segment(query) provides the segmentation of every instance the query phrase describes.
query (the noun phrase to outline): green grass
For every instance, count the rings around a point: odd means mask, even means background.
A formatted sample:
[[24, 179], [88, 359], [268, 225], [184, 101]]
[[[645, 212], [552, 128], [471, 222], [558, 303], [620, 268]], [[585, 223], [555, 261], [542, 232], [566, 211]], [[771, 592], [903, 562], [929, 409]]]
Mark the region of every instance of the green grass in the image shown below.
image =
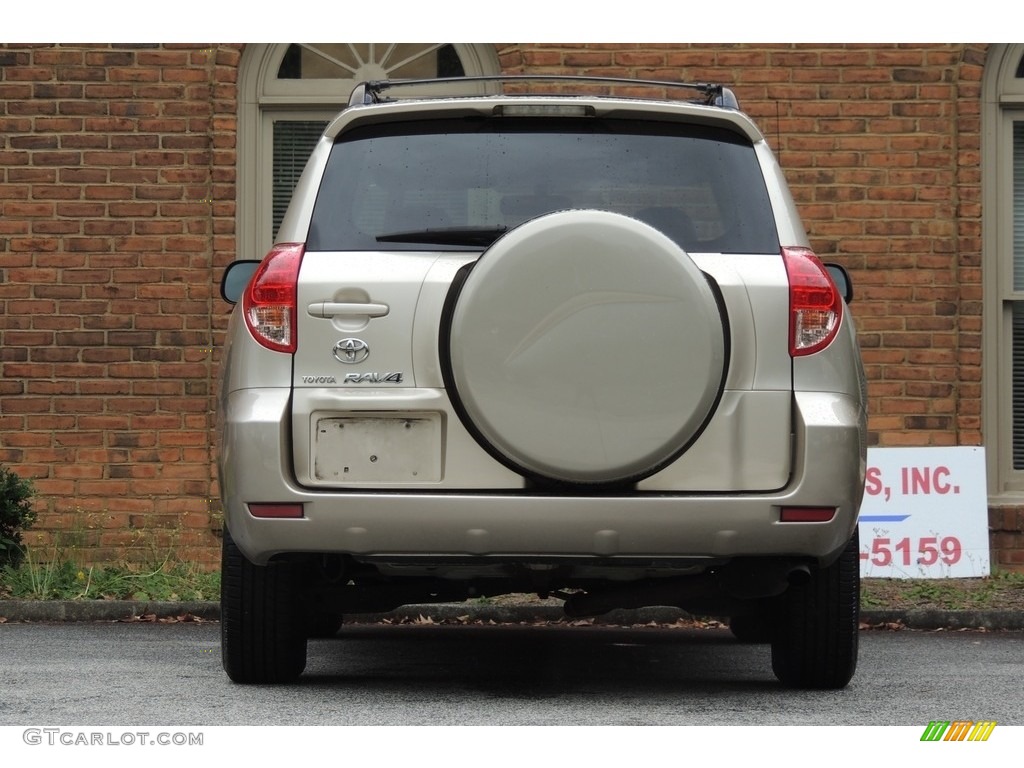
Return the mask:
[[988, 577], [964, 579], [863, 579], [861, 583], [861, 608], [874, 609], [898, 609], [931, 608], [946, 610], [1024, 610], [1024, 573], [997, 572]]
[[70, 600], [206, 601], [219, 599], [220, 583], [220, 572], [207, 572], [190, 563], [165, 561], [143, 566], [80, 566], [67, 560], [39, 561], [30, 551], [18, 567], [6, 566], [0, 569], [0, 599]]

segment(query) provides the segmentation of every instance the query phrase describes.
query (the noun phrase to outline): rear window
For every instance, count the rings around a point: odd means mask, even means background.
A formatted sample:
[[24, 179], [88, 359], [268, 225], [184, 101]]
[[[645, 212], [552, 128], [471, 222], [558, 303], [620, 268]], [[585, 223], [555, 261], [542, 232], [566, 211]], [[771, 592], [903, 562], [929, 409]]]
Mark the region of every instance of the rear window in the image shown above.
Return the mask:
[[405, 122], [360, 128], [343, 135], [334, 145], [313, 213], [307, 251], [428, 250], [467, 248], [479, 250], [482, 244], [426, 236], [417, 242], [417, 232], [503, 231], [546, 212], [580, 208], [607, 210], [635, 217], [665, 232], [689, 252], [778, 253], [779, 244], [766, 187], [752, 146], [745, 138], [721, 129], [645, 120], [489, 118]]

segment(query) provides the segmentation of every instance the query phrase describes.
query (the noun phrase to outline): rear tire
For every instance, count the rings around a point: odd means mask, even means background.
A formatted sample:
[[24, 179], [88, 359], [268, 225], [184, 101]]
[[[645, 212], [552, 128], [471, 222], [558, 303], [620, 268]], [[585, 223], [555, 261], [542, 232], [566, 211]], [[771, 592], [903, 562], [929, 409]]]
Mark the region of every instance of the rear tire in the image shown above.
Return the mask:
[[859, 539], [855, 528], [853, 536], [838, 559], [828, 567], [813, 571], [807, 583], [791, 586], [781, 597], [781, 614], [772, 639], [772, 666], [776, 676], [786, 687], [812, 689], [839, 689], [845, 687], [852, 677], [857, 666], [859, 622]]
[[295, 566], [285, 562], [259, 566], [250, 562], [238, 548], [225, 529], [223, 541], [221, 604], [221, 638], [223, 667], [230, 679], [237, 683], [281, 683], [294, 681], [301, 675], [306, 663], [306, 644], [305, 623], [297, 588], [298, 582]]

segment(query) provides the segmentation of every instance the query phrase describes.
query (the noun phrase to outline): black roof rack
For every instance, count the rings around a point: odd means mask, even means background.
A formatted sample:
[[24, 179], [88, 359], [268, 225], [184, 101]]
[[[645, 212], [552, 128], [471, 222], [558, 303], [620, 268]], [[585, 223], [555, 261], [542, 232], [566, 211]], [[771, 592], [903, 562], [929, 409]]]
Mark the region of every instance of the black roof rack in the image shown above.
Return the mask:
[[733, 92], [720, 84], [701, 82], [686, 82], [575, 75], [494, 75], [484, 76], [445, 77], [428, 79], [405, 79], [365, 81], [356, 86], [349, 99], [349, 106], [381, 103], [391, 100], [383, 96], [384, 92], [394, 87], [420, 86], [448, 83], [550, 81], [573, 82], [687, 89], [696, 92], [700, 95], [691, 101], [706, 105], [738, 109], [738, 102]]

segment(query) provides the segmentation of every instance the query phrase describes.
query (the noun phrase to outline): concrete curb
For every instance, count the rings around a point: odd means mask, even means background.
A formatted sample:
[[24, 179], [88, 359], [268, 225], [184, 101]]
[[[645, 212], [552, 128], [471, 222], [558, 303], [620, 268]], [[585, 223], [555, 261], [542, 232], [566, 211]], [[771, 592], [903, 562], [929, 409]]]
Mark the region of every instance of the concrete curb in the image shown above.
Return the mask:
[[[0, 601], [0, 618], [10, 622], [80, 622], [135, 621], [153, 616], [160, 618], [192, 617], [206, 621], [219, 621], [219, 604], [214, 602], [96, 601], [15, 601]], [[387, 621], [398, 623], [429, 618], [435, 622], [515, 624], [539, 622], [572, 623], [558, 604], [526, 603], [492, 604], [461, 603], [412, 605], [385, 613], [352, 615], [345, 623], [366, 624]], [[861, 611], [861, 622], [869, 627], [887, 628], [898, 625], [911, 629], [926, 630], [947, 629], [1024, 630], [1024, 611], [869, 610]], [[691, 617], [677, 608], [655, 607], [632, 610], [617, 610], [593, 619], [594, 624], [613, 625], [671, 624]]]
[[861, 610], [861, 621], [874, 627], [894, 623], [899, 623], [911, 629], [927, 630], [950, 630], [973, 629], [998, 630], [1024, 630], [1024, 612], [1007, 610], [974, 610], [952, 611], [915, 609], [903, 611], [904, 610]]
[[219, 620], [219, 603], [209, 602], [112, 601], [99, 600], [57, 601], [9, 600], [0, 602], [0, 616], [11, 622], [85, 622], [126, 621], [149, 615], [162, 617], [191, 615], [204, 620]]

